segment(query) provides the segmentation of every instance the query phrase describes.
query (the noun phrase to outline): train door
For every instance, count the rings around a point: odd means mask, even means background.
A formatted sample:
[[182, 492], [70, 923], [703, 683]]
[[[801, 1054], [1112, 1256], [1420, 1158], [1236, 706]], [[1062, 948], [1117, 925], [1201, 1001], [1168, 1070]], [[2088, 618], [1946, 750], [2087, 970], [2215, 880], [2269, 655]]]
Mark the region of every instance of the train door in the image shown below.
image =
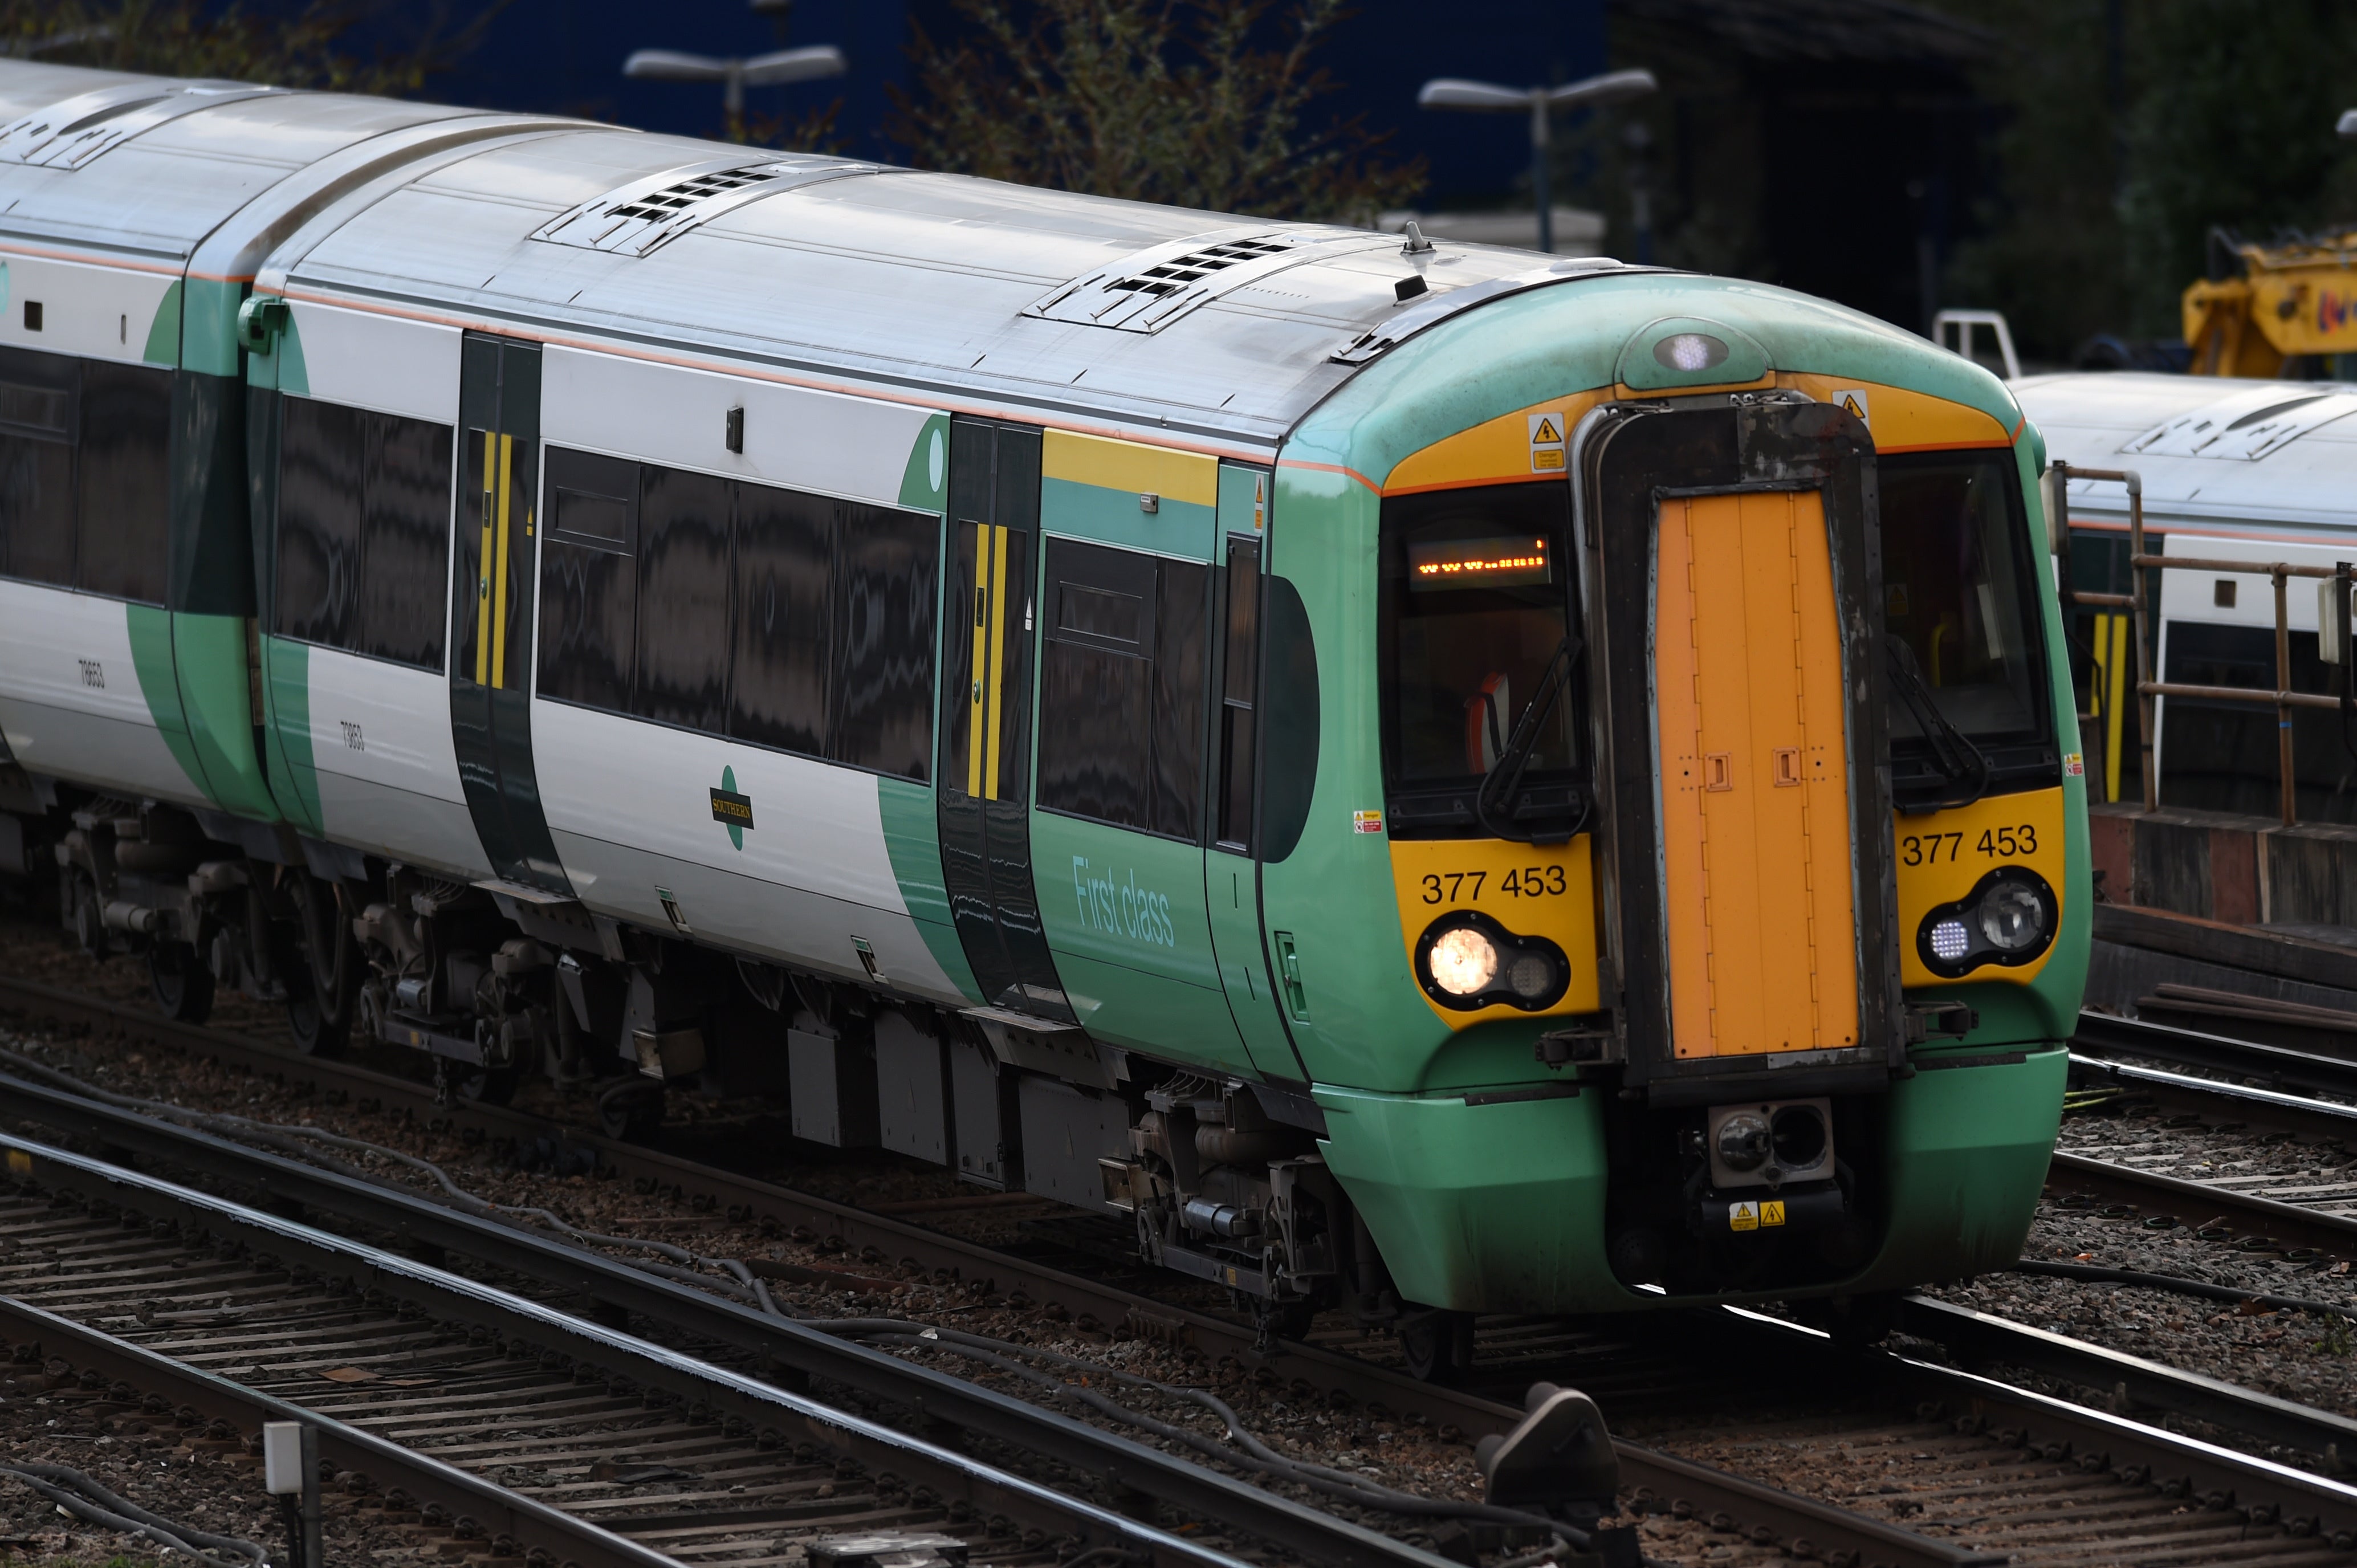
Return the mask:
[[944, 880], [958, 936], [986, 1004], [1060, 1022], [1075, 1021], [1047, 943], [1035, 891], [1028, 819], [1036, 591], [1042, 438], [1039, 429], [962, 417], [952, 423], [950, 486], [953, 612], [944, 617], [943, 758], [937, 808]]
[[454, 521], [450, 697], [456, 756], [469, 812], [496, 877], [567, 894], [573, 891], [554, 851], [536, 779], [530, 726], [530, 677], [533, 642], [541, 355], [538, 346], [469, 332], [464, 342], [458, 477]]
[[1305, 1077], [1286, 1031], [1264, 934], [1254, 830], [1259, 733], [1262, 575], [1271, 476], [1264, 469], [1223, 463], [1220, 471], [1211, 739], [1210, 850], [1206, 863], [1206, 895], [1217, 966], [1235, 1026], [1256, 1069], [1265, 1076], [1289, 1079]]

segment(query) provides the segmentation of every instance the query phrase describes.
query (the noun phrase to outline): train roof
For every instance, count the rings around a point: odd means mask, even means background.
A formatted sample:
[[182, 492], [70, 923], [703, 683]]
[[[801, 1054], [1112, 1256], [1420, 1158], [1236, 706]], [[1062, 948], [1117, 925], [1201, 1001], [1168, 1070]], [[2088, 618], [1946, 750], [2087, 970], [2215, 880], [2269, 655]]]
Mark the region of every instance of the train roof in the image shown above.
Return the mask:
[[0, 62], [0, 236], [155, 260], [183, 261], [230, 216], [289, 175], [361, 141], [428, 123], [479, 117], [479, 113], [371, 97], [268, 89], [235, 82], [166, 79], [18, 61]]
[[[705, 356], [797, 381], [890, 391], [964, 406], [1110, 422], [1136, 433], [1272, 448], [1297, 419], [1352, 371], [1334, 357], [1406, 310], [1549, 264], [1528, 252], [1442, 243], [1427, 256], [1405, 257], [1399, 235], [1202, 212], [865, 163], [597, 127], [518, 139], [423, 169], [332, 210], [288, 244], [259, 281], [297, 298], [336, 298], [684, 358]], [[1428, 279], [1425, 300], [1402, 300], [1403, 280]]]
[[[2014, 394], [2045, 438], [2050, 457], [2080, 467], [2135, 470], [2142, 479], [2147, 522], [2161, 528], [2174, 522], [2244, 532], [2279, 525], [2302, 529], [2357, 527], [2357, 385], [2330, 382], [2231, 380], [2149, 373], [2115, 372], [2037, 376], [2011, 382]], [[2071, 485], [2072, 516], [2126, 519], [2126, 490], [2118, 483], [2076, 480]]]

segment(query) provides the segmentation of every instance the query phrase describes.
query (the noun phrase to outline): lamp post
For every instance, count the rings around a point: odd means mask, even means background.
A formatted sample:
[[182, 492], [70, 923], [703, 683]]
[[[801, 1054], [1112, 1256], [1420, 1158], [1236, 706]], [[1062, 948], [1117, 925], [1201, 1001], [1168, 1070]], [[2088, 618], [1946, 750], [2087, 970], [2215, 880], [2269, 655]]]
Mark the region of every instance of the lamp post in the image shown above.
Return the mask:
[[1552, 114], [1564, 110], [1625, 101], [1656, 91], [1658, 84], [1651, 71], [1639, 69], [1607, 73], [1556, 87], [1512, 88], [1497, 84], [1459, 79], [1437, 79], [1426, 82], [1417, 95], [1419, 107], [1485, 112], [1520, 112], [1528, 113], [1533, 156], [1533, 180], [1537, 210], [1538, 249], [1549, 252], [1553, 251], [1552, 209], [1547, 171]]
[[624, 62], [623, 74], [628, 78], [722, 82], [724, 87], [724, 107], [732, 138], [741, 139], [745, 87], [771, 86], [842, 76], [848, 69], [843, 51], [834, 45], [815, 45], [770, 52], [748, 58], [718, 58], [662, 49], [639, 49]]

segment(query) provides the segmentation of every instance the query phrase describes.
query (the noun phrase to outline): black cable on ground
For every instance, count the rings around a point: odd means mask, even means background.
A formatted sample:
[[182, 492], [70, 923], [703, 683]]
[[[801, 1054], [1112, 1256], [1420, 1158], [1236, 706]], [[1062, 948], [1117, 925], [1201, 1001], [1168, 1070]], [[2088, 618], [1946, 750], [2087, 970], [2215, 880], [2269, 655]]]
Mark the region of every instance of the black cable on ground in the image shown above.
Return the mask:
[[[86, 1474], [65, 1466], [21, 1461], [0, 1461], [0, 1474], [13, 1477], [73, 1517], [188, 1554], [205, 1568], [252, 1568], [268, 1563], [268, 1549], [252, 1541], [210, 1533], [169, 1520], [125, 1500]], [[206, 1548], [237, 1555], [237, 1563], [207, 1553]]]
[[2240, 1305], [2255, 1301], [2277, 1310], [2297, 1310], [2357, 1321], [2357, 1307], [2258, 1291], [2179, 1276], [2079, 1263], [2023, 1260], [2007, 1272], [2091, 1283], [2106, 1283], [2139, 1286]]

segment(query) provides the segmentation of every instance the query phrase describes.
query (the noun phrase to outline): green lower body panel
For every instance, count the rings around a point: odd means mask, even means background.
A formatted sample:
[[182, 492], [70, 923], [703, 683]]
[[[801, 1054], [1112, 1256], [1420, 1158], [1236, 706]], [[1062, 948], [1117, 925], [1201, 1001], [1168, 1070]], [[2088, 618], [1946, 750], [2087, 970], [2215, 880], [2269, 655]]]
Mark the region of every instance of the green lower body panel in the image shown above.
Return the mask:
[[1640, 1303], [1615, 1281], [1606, 1262], [1604, 1223], [1606, 1166], [1599, 1098], [1594, 1094], [1470, 1106], [1460, 1098], [1423, 1098], [1319, 1088], [1314, 1093], [1329, 1122], [1324, 1157], [1368, 1224], [1405, 1299], [1432, 1305], [1495, 1313], [1621, 1309]]
[[171, 754], [196, 789], [211, 799], [208, 779], [188, 729], [175, 667], [170, 615], [166, 610], [145, 605], [125, 605], [127, 634], [139, 688], [158, 732]]
[[274, 637], [264, 639], [264, 691], [267, 746], [276, 808], [305, 832], [325, 835], [311, 738], [308, 679], [308, 649], [300, 642]]
[[[1467, 1311], [1555, 1314], [1636, 1310], [1695, 1300], [1633, 1292], [1618, 1282], [1606, 1261], [1604, 1098], [1593, 1090], [1572, 1097], [1471, 1104], [1460, 1097], [1415, 1097], [1318, 1086], [1315, 1097], [1328, 1117], [1324, 1158], [1365, 1219], [1405, 1300]], [[2017, 1260], [2033, 1218], [2059, 1126], [2068, 1054], [2060, 1047], [2037, 1050], [2019, 1062], [1921, 1071], [1893, 1085], [1887, 1098], [1882, 1206], [1889, 1219], [1878, 1254], [1858, 1275], [1824, 1286], [1709, 1297], [1734, 1301], [1894, 1289], [2006, 1267]]]
[[171, 637], [180, 699], [187, 716], [188, 733], [210, 797], [226, 811], [267, 822], [279, 816], [254, 746], [253, 678], [248, 661], [247, 622], [241, 617], [177, 613], [171, 617]]
[[1893, 1087], [1889, 1127], [1889, 1225], [1881, 1254], [1851, 1289], [1866, 1290], [1896, 1288], [2007, 1267], [2018, 1260], [2042, 1188], [2059, 1129], [2068, 1064], [2068, 1050], [2060, 1045], [2030, 1054], [2021, 1062], [1922, 1071]]

